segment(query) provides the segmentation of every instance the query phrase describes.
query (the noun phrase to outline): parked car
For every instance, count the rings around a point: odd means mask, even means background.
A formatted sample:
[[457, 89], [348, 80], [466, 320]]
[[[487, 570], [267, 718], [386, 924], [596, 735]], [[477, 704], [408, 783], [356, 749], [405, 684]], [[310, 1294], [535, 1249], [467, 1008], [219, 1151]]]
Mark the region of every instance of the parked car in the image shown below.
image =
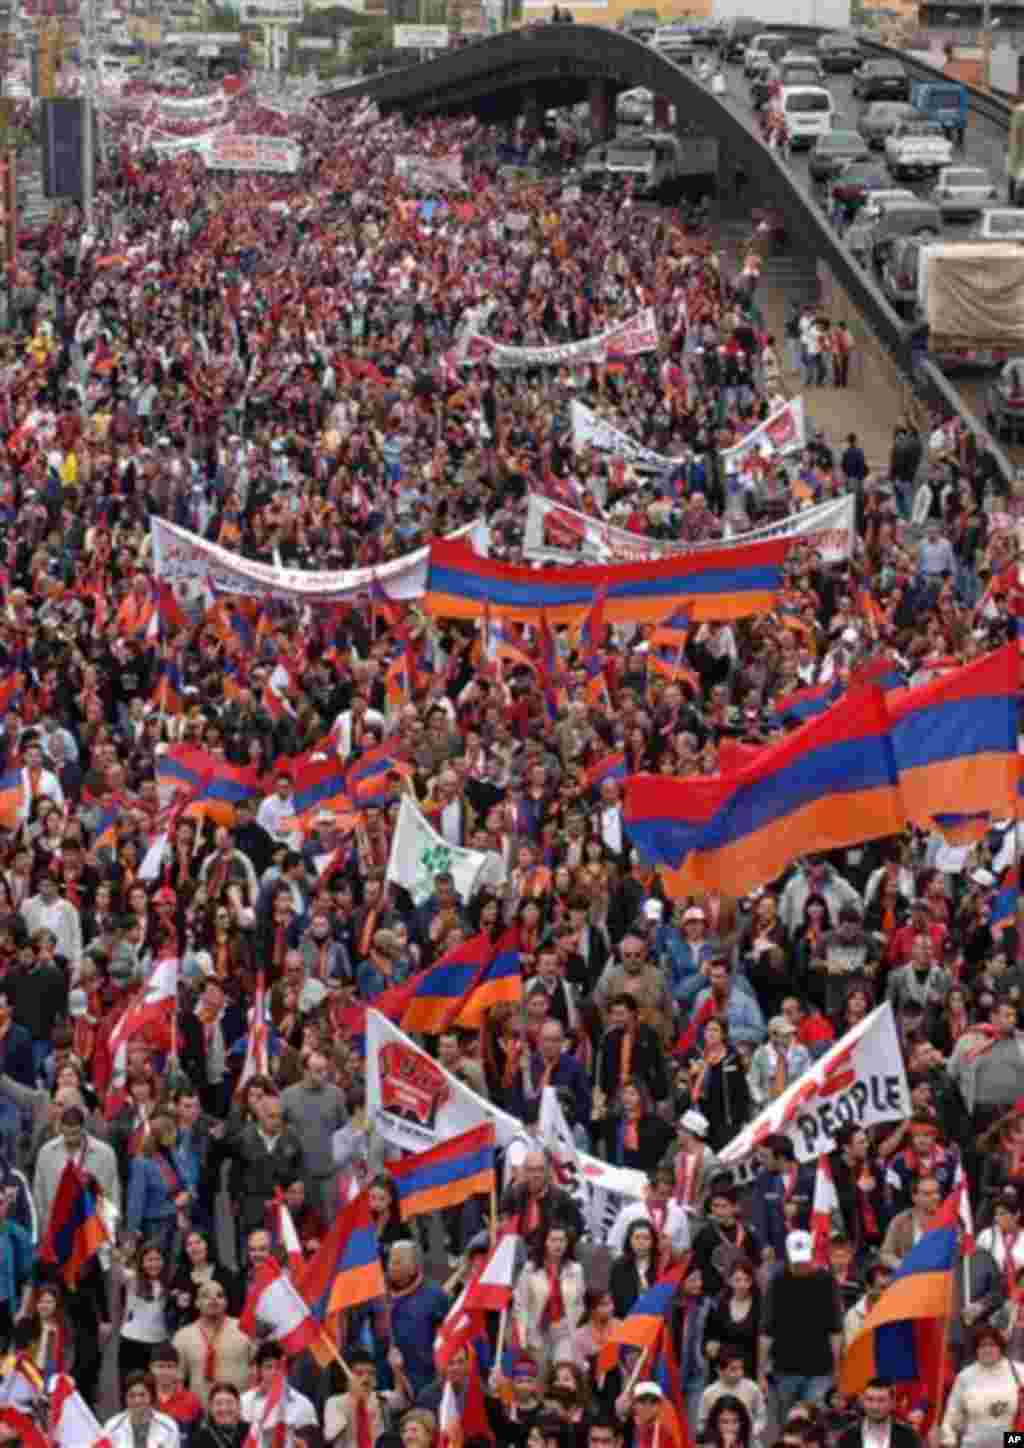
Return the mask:
[[776, 103], [785, 120], [792, 147], [811, 146], [817, 137], [831, 132], [834, 109], [830, 93], [821, 86], [800, 86], [789, 88], [783, 88]]
[[753, 37], [745, 52], [743, 59], [744, 73], [748, 78], [765, 65], [779, 60], [789, 49], [790, 43], [787, 37], [773, 32], [763, 32]]
[[1024, 433], [1024, 357], [1017, 356], [1008, 360], [989, 386], [986, 399], [986, 414], [989, 427], [997, 434], [1012, 432], [1016, 434]]
[[853, 74], [852, 89], [853, 95], [863, 100], [891, 99], [909, 101], [910, 85], [905, 68], [899, 61], [884, 59], [865, 60]]
[[825, 79], [824, 72], [816, 56], [810, 54], [789, 50], [777, 62], [783, 85], [807, 84], [822, 85]]
[[654, 36], [659, 24], [659, 16], [656, 9], [632, 9], [625, 12], [620, 19], [617, 27], [619, 31], [635, 39], [647, 42]]
[[857, 36], [841, 32], [828, 34], [820, 37], [817, 45], [818, 57], [823, 68], [827, 73], [848, 72], [857, 69], [862, 61], [862, 54]]
[[901, 237], [895, 239], [880, 254], [880, 278], [883, 292], [897, 310], [910, 312], [917, 306], [918, 270], [921, 247], [928, 242], [916, 237]]
[[941, 169], [931, 195], [943, 217], [967, 217], [979, 214], [989, 202], [998, 199], [998, 191], [986, 169], [978, 167], [951, 166]]
[[873, 223], [872, 244], [872, 256], [876, 266], [881, 267], [889, 249], [898, 240], [911, 237], [923, 242], [934, 242], [941, 234], [941, 215], [934, 203], [916, 197], [911, 200], [892, 199], [878, 204], [878, 214]]
[[691, 67], [694, 61], [694, 44], [690, 27], [681, 23], [674, 23], [659, 27], [655, 34], [651, 43], [658, 52], [680, 67]]
[[904, 120], [914, 118], [917, 114], [913, 106], [907, 102], [899, 101], [873, 101], [863, 111], [858, 122], [858, 130], [870, 146], [875, 149], [884, 148], [885, 140], [897, 124]]
[[848, 207], [860, 207], [872, 193], [889, 187], [888, 174], [880, 163], [872, 159], [849, 161], [832, 180], [832, 193]]
[[886, 162], [894, 178], [910, 178], [935, 175], [952, 162], [952, 143], [945, 135], [940, 124], [922, 119], [901, 121], [895, 126], [885, 142]]
[[818, 137], [811, 150], [809, 161], [809, 173], [815, 181], [824, 182], [836, 175], [848, 162], [870, 158], [867, 144], [855, 130], [834, 130]]
[[1024, 239], [1024, 208], [1006, 207], [988, 207], [982, 210], [980, 220], [974, 233], [979, 239], [1008, 240]]

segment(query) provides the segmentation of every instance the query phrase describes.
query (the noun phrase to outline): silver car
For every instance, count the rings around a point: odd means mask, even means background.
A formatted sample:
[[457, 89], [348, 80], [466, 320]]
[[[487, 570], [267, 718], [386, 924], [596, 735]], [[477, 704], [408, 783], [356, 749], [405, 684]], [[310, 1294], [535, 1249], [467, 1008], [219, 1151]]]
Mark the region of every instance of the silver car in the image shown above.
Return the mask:
[[913, 106], [905, 101], [872, 101], [864, 110], [859, 120], [857, 129], [870, 147], [874, 149], [884, 148], [885, 141], [899, 122], [909, 119], [919, 119], [918, 115]]
[[986, 169], [978, 167], [962, 166], [945, 167], [939, 172], [936, 184], [932, 192], [932, 198], [944, 217], [970, 217], [978, 214], [992, 202], [998, 200], [998, 191]]

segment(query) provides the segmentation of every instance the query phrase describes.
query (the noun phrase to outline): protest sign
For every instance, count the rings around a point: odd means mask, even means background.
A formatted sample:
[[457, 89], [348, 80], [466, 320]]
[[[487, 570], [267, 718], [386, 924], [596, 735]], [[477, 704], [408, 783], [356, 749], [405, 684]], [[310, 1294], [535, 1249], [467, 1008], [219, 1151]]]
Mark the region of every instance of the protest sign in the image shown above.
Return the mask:
[[837, 1148], [836, 1136], [844, 1126], [869, 1127], [879, 1123], [904, 1119], [911, 1114], [910, 1094], [892, 1006], [887, 1000], [839, 1039], [813, 1066], [770, 1103], [718, 1154], [721, 1164], [728, 1166], [744, 1161], [771, 1135], [784, 1134], [792, 1141], [798, 1161], [810, 1161]]

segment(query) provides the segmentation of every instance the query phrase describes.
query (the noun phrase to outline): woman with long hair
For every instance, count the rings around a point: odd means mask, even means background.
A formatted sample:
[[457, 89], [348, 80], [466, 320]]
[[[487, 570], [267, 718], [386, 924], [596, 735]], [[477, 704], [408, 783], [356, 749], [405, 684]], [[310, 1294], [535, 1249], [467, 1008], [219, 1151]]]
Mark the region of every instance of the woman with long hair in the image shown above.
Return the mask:
[[528, 1267], [519, 1277], [513, 1300], [513, 1309], [523, 1350], [543, 1364], [571, 1358], [575, 1334], [582, 1320], [585, 1296], [585, 1282], [582, 1268], [576, 1260], [571, 1235], [563, 1227], [551, 1226], [545, 1233], [531, 1257]]
[[753, 1264], [748, 1259], [734, 1261], [727, 1281], [709, 1313], [705, 1336], [705, 1353], [712, 1362], [719, 1358], [726, 1347], [738, 1351], [743, 1355], [745, 1377], [757, 1380], [757, 1356], [761, 1306], [759, 1285]]
[[239, 1305], [239, 1286], [234, 1274], [222, 1265], [214, 1254], [210, 1238], [196, 1227], [190, 1227], [185, 1232], [172, 1265], [172, 1272], [169, 1286], [170, 1308], [178, 1327], [192, 1320], [197, 1310], [197, 1298], [200, 1287], [209, 1282], [218, 1282], [224, 1290], [230, 1311], [234, 1312]]
[[118, 1368], [122, 1385], [130, 1372], [148, 1371], [153, 1349], [168, 1340], [171, 1330], [169, 1303], [169, 1267], [161, 1244], [157, 1239], [142, 1242], [131, 1262], [125, 1264], [118, 1277], [123, 1290], [122, 1311], [119, 1332]]
[[377, 1239], [382, 1265], [386, 1265], [391, 1246], [398, 1240], [414, 1240], [414, 1234], [408, 1223], [402, 1220], [399, 1200], [394, 1181], [385, 1171], [374, 1176], [368, 1187], [368, 1200], [371, 1220]]
[[41, 1282], [32, 1292], [25, 1320], [33, 1324], [33, 1336], [26, 1351], [47, 1382], [53, 1374], [72, 1374], [74, 1369], [75, 1348], [74, 1335], [66, 1314], [62, 1286], [56, 1282], [48, 1279]]
[[703, 1441], [706, 1448], [750, 1448], [752, 1432], [752, 1423], [749, 1411], [741, 1399], [731, 1394], [722, 1394], [711, 1407], [705, 1423]]
[[615, 1164], [642, 1171], [646, 1174], [652, 1173], [664, 1158], [672, 1144], [673, 1134], [671, 1127], [655, 1113], [646, 1087], [637, 1080], [627, 1080], [621, 1084], [619, 1092], [620, 1114], [612, 1123], [610, 1160]]
[[1024, 1201], [1024, 1112], [1015, 1106], [1009, 1113], [996, 1120], [983, 1135], [978, 1138], [977, 1147], [982, 1166], [982, 1193], [993, 1194], [1011, 1185]]
[[574, 1357], [576, 1361], [584, 1364], [593, 1377], [597, 1357], [610, 1338], [619, 1320], [615, 1312], [614, 1298], [610, 1290], [588, 1289], [585, 1295], [583, 1319], [574, 1336]]
[[612, 1263], [609, 1284], [616, 1315], [621, 1318], [626, 1316], [637, 1298], [655, 1284], [659, 1271], [659, 1257], [655, 1232], [647, 1219], [637, 1219], [628, 1229], [621, 1255]]
[[169, 1108], [159, 1107], [152, 1114], [140, 1150], [130, 1163], [126, 1215], [126, 1226], [129, 1232], [157, 1241], [168, 1259], [171, 1255], [179, 1213], [187, 1210], [191, 1200], [186, 1169], [177, 1152], [177, 1124]]

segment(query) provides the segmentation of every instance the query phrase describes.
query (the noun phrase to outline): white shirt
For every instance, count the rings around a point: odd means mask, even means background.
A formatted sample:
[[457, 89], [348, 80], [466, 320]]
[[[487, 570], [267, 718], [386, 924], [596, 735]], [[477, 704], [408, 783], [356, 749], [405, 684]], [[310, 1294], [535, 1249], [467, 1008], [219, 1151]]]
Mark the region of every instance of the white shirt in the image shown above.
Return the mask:
[[620, 854], [623, 848], [623, 839], [621, 813], [618, 805], [602, 807], [601, 816], [601, 835], [604, 843], [613, 853]]
[[[309, 1399], [290, 1386], [286, 1386], [284, 1402], [284, 1423], [290, 1429], [308, 1426], [319, 1426], [315, 1410]], [[241, 1395], [241, 1415], [243, 1420], [251, 1425], [254, 1439], [258, 1433], [260, 1421], [265, 1408], [266, 1396], [261, 1389], [249, 1389]], [[259, 1435], [262, 1441], [263, 1448], [269, 1448], [273, 1432], [268, 1431]], [[289, 1434], [286, 1442], [294, 1442], [293, 1435]]]
[[77, 965], [82, 953], [81, 921], [79, 911], [70, 901], [59, 896], [48, 906], [41, 895], [33, 895], [23, 902], [20, 912], [30, 935], [42, 927], [48, 930], [55, 936], [57, 953], [65, 958], [71, 965]]
[[458, 799], [454, 799], [444, 806], [440, 815], [440, 833], [447, 843], [456, 846], [462, 846], [462, 808], [461, 803]]
[[[654, 1222], [647, 1202], [632, 1201], [622, 1208], [608, 1232], [606, 1244], [613, 1255], [619, 1255], [623, 1249], [630, 1227], [638, 1221]], [[690, 1245], [690, 1229], [687, 1211], [675, 1200], [671, 1198], [667, 1205], [661, 1231], [669, 1239], [674, 1252], [686, 1251]]]
[[257, 815], [257, 822], [271, 837], [278, 844], [291, 844], [295, 838], [287, 823], [294, 820], [296, 812], [293, 798], [290, 794], [284, 801], [275, 793], [264, 798], [259, 807]]

